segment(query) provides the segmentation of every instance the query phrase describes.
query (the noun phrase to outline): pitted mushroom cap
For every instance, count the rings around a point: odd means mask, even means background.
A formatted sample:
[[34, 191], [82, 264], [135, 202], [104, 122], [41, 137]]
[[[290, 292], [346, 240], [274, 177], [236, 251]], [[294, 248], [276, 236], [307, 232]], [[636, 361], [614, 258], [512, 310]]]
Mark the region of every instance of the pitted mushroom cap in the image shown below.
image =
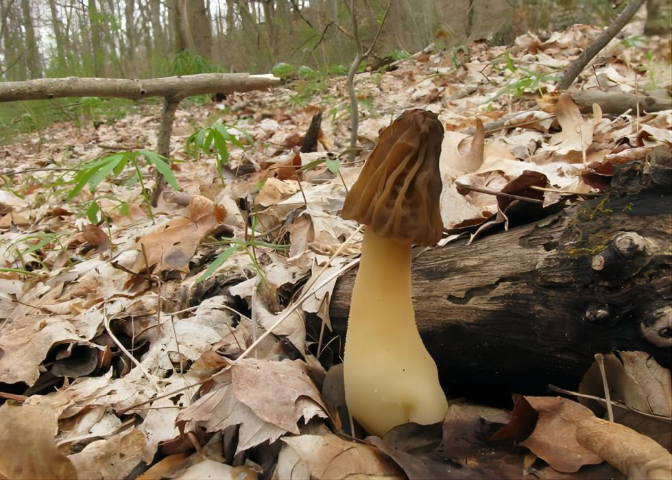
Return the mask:
[[442, 185], [439, 167], [439, 160], [444, 129], [436, 114], [425, 110], [415, 109], [406, 111], [381, 133], [377, 144], [367, 161], [358, 178], [346, 197], [342, 212], [342, 218], [356, 220], [360, 223], [368, 225], [378, 236], [402, 242], [428, 246], [434, 245], [440, 240], [443, 228], [440, 212], [440, 198]]

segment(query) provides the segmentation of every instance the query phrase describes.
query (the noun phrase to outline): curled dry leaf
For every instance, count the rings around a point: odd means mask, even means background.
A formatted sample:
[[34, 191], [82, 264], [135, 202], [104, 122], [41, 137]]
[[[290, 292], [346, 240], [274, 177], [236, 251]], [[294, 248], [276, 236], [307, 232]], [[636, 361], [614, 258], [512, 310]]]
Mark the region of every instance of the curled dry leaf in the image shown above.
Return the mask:
[[369, 479], [383, 478], [390, 479], [405, 479], [403, 472], [389, 457], [373, 446], [344, 440], [333, 434], [303, 436], [282, 438], [283, 445], [278, 460], [278, 465], [273, 477], [274, 480], [302, 480], [307, 478], [339, 480], [358, 476]]
[[72, 462], [62, 453], [57, 448], [54, 439], [58, 429], [57, 424], [57, 411], [42, 405], [29, 405], [17, 407], [5, 404], [0, 407], [0, 453], [0, 477], [15, 480], [51, 479], [58, 480], [70, 480], [78, 478], [77, 472]]
[[672, 479], [672, 454], [652, 439], [636, 432], [626, 426], [592, 417], [578, 423], [576, 430], [576, 439], [579, 444], [604, 459], [632, 479], [668, 480]]

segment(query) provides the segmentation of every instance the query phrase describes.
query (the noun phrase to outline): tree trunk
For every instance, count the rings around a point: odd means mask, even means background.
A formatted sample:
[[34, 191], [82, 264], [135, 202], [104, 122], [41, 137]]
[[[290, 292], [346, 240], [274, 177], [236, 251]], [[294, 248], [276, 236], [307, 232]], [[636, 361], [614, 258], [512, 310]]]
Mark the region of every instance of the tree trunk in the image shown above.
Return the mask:
[[647, 10], [647, 18], [644, 31], [646, 35], [669, 35], [670, 30], [670, 26], [672, 23], [672, 4], [667, 0], [647, 0], [646, 6]]
[[104, 53], [102, 43], [102, 38], [100, 24], [100, 14], [96, 5], [95, 0], [88, 0], [88, 12], [91, 35], [91, 48], [93, 72], [94, 76], [99, 77], [103, 77], [103, 67]]
[[21, 3], [23, 15], [23, 26], [25, 30], [26, 40], [26, 54], [30, 77], [34, 79], [42, 77], [42, 70], [40, 60], [40, 55], [38, 45], [35, 34], [30, 8], [30, 4], [29, 0], [21, 0]]
[[150, 16], [152, 29], [153, 53], [159, 58], [164, 58], [166, 51], [165, 46], [166, 42], [166, 38], [163, 32], [163, 29], [161, 25], [161, 15], [160, 11], [161, 7], [160, 0], [150, 0], [149, 7], [150, 5]]
[[198, 53], [195, 41], [192, 32], [191, 24], [192, 20], [189, 16], [188, 9], [188, 0], [176, 0], [177, 10], [176, 8], [179, 28], [180, 44], [182, 47], [190, 50], [194, 54]]
[[177, 55], [187, 47], [183, 40], [183, 37], [181, 32], [180, 9], [181, 0], [168, 0], [168, 17], [169, 29], [172, 41], [171, 44], [174, 50], [173, 54]]
[[[640, 192], [622, 196], [616, 193], [575, 205], [540, 221], [481, 238], [468, 246], [464, 240], [424, 252], [417, 251], [413, 266], [414, 302], [418, 327], [429, 351], [436, 361], [448, 392], [457, 390], [452, 384], [473, 389], [536, 392], [544, 390], [549, 383], [574, 390], [592, 362], [594, 354], [620, 350], [648, 351], [662, 366], [672, 367], [672, 282], [672, 250], [669, 239], [672, 232], [672, 198], [670, 194], [670, 170], [668, 165], [658, 172], [667, 177], [662, 186], [654, 185]], [[339, 279], [329, 310], [332, 323], [340, 335], [345, 331], [355, 271]], [[632, 175], [641, 182], [643, 166], [625, 167], [623, 176]], [[670, 150], [660, 146], [668, 163], [672, 161]]]
[[125, 24], [126, 50], [126, 61], [128, 64], [133, 66], [134, 62], [136, 46], [135, 23], [134, 19], [135, 7], [135, 0], [126, 0], [124, 13], [126, 25]]
[[49, 0], [49, 4], [56, 45], [57, 57], [56, 61], [57, 71], [63, 71], [67, 70], [67, 60], [64, 35], [62, 22], [59, 17], [55, 0]]
[[188, 34], [193, 45], [194, 51], [192, 52], [212, 61], [212, 38], [210, 21], [204, 0], [190, 0], [186, 2], [186, 17], [182, 16], [183, 29], [188, 30]]

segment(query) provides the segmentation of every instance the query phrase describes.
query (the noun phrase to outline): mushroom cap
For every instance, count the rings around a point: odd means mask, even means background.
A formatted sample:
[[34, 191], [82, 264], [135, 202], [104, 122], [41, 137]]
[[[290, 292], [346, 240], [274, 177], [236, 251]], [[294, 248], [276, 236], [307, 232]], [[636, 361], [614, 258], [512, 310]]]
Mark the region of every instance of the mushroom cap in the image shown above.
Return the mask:
[[346, 197], [341, 216], [346, 219], [353, 219], [370, 227], [376, 235], [401, 242], [429, 246], [436, 244], [441, 238], [443, 225], [440, 213], [441, 177], [439, 169], [439, 160], [444, 132], [443, 126], [435, 113], [419, 109], [406, 111], [381, 132], [378, 143], [367, 160], [358, 178]]

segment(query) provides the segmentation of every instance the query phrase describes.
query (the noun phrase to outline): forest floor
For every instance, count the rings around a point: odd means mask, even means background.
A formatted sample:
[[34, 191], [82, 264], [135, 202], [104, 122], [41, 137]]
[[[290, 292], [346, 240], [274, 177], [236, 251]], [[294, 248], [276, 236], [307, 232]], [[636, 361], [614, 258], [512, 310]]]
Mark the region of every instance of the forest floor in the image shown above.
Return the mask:
[[[438, 248], [465, 234], [475, 241], [490, 227], [509, 221], [494, 195], [529, 170], [542, 174], [544, 189], [524, 192], [550, 206], [563, 198], [575, 203], [605, 190], [615, 165], [643, 158], [655, 147], [672, 145], [672, 108], [656, 112], [580, 103], [583, 97], [552, 92], [558, 74], [602, 31], [596, 27], [576, 26], [542, 40], [528, 33], [509, 47], [492, 47], [482, 42], [460, 49], [423, 53], [397, 63], [393, 71], [362, 73], [355, 78], [360, 111], [359, 144], [364, 150], [351, 153], [349, 101], [345, 77], [297, 77], [282, 89], [229, 95], [222, 103], [184, 104], [177, 112], [171, 146], [170, 169], [148, 152], [155, 148], [160, 108], [151, 105], [109, 124], [77, 126], [71, 122], [55, 124], [0, 147], [0, 363], [1, 473], [9, 478], [49, 477], [56, 478], [344, 478], [353, 475], [393, 478], [599, 478], [621, 475], [601, 456], [576, 441], [573, 432], [592, 412], [575, 401], [558, 397], [518, 397], [516, 413], [453, 400], [443, 426], [402, 425], [381, 438], [350, 440], [348, 418], [338, 417], [341, 394], [323, 386], [337, 384], [327, 371], [340, 362], [341, 344], [323, 342], [329, 323], [329, 300], [339, 274], [353, 266], [362, 242], [357, 223], [338, 216], [348, 188], [354, 183], [381, 130], [406, 109], [421, 108], [437, 113], [446, 131], [441, 154], [441, 212], [447, 232]], [[603, 95], [650, 95], [670, 104], [670, 39], [631, 37], [613, 41], [575, 83], [571, 91]], [[662, 401], [647, 414], [670, 419], [669, 370], [657, 369], [658, 388], [641, 380], [628, 394]], [[153, 187], [157, 167], [179, 188], [150, 209], [146, 192]], [[324, 114], [316, 153], [298, 153], [312, 118], [320, 110]], [[531, 420], [534, 431], [525, 439], [512, 433], [523, 419]], [[486, 442], [491, 433], [508, 423], [498, 442]], [[212, 148], [189, 151], [211, 136]], [[500, 127], [483, 134], [482, 125], [497, 121]], [[316, 320], [323, 328], [307, 328], [306, 318]], [[650, 435], [664, 445], [670, 437]]]

